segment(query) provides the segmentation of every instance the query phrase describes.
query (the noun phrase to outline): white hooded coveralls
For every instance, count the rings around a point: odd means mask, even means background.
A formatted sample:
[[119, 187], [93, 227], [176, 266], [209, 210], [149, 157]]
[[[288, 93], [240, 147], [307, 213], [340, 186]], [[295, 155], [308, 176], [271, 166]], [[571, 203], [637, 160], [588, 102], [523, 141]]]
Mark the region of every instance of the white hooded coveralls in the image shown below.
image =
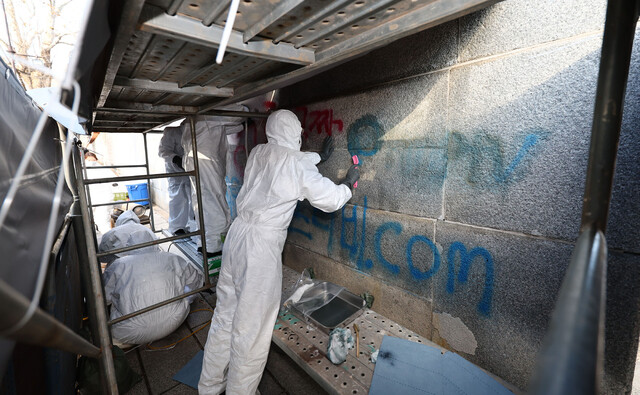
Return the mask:
[[[183, 229], [187, 232], [197, 229], [193, 207], [191, 203], [191, 187], [189, 177], [186, 176], [182, 177], [168, 177], [169, 204], [169, 232], [172, 234], [179, 229]], [[184, 150], [182, 146], [182, 129], [179, 127], [166, 127], [160, 142], [158, 155], [165, 160], [165, 168], [167, 173], [172, 173], [183, 172], [184, 170], [172, 162], [175, 156], [184, 157]]]
[[238, 216], [231, 226], [224, 246], [221, 270], [217, 286], [217, 302], [204, 352], [203, 366], [198, 388], [200, 394], [218, 394], [226, 389], [227, 394], [254, 394], [260, 381], [267, 359], [273, 329], [280, 305], [282, 273], [282, 253], [289, 225], [298, 200], [307, 199], [314, 206], [326, 212], [332, 212], [341, 208], [353, 196], [347, 185], [337, 185], [320, 174], [315, 165], [321, 160], [318, 154], [300, 152], [302, 127], [295, 114], [286, 110], [278, 110], [267, 119], [266, 131], [268, 142], [253, 149], [247, 163], [244, 183], [237, 198]]
[[[205, 224], [206, 244], [207, 251], [211, 253], [219, 252], [222, 248], [221, 235], [227, 231], [231, 222], [229, 209], [226, 197], [226, 184], [225, 180], [226, 170], [227, 140], [226, 135], [242, 131], [244, 118], [235, 117], [207, 116], [197, 116], [195, 124], [195, 131], [197, 143], [203, 207], [203, 212]], [[184, 168], [188, 171], [194, 170], [190, 123], [186, 122], [181, 125], [183, 129], [182, 144], [186, 155], [183, 159]], [[191, 177], [192, 202], [197, 212], [197, 203], [195, 177]], [[244, 106], [234, 106], [225, 109], [236, 111], [244, 111]], [[194, 239], [200, 248], [201, 244], [199, 237]], [[195, 217], [199, 227], [199, 218]]]
[[[182, 258], [174, 254], [158, 250], [154, 252], [126, 256], [115, 260], [105, 271], [103, 275], [106, 302], [112, 304], [110, 318], [114, 319], [182, 294], [199, 287], [202, 282], [202, 275]], [[190, 298], [183, 298], [172, 303], [115, 324], [110, 328], [114, 338], [124, 343], [137, 344], [147, 343], [163, 338], [178, 328], [189, 314]]]
[[[131, 209], [122, 213], [116, 221], [115, 227], [104, 234], [101, 239], [99, 245], [99, 252], [104, 252], [156, 240], [154, 232], [149, 228], [140, 224], [139, 218]], [[160, 250], [158, 246], [150, 246], [142, 248], [104, 257], [100, 261], [111, 262], [117, 258], [129, 255], [146, 253]]]

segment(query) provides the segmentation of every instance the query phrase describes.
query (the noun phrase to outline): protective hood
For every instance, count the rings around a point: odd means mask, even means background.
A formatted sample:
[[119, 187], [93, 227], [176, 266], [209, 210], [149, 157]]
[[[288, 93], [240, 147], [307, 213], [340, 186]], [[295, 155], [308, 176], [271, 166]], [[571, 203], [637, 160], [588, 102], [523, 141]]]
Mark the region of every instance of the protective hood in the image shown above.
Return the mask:
[[138, 217], [132, 210], [128, 210], [121, 214], [116, 221], [115, 225], [118, 226], [123, 225], [129, 223], [133, 223], [140, 224], [140, 221]]
[[299, 151], [302, 143], [302, 129], [301, 124], [296, 115], [292, 112], [288, 110], [278, 110], [270, 115], [266, 124], [266, 133], [269, 143], [289, 148]]

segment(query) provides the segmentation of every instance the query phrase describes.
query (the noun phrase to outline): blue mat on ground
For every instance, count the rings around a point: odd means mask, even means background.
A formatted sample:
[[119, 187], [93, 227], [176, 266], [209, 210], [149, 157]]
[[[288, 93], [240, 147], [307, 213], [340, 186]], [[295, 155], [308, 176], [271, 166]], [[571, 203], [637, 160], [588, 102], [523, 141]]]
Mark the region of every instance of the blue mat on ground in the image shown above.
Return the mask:
[[202, 368], [203, 358], [203, 350], [200, 350], [180, 371], [173, 376], [173, 380], [175, 380], [185, 384], [197, 390], [199, 380]]
[[446, 394], [513, 394], [484, 372], [479, 368], [453, 352], [442, 353], [438, 348], [394, 337], [385, 336], [381, 345], [370, 388], [369, 395], [408, 394], [433, 394], [437, 395]]

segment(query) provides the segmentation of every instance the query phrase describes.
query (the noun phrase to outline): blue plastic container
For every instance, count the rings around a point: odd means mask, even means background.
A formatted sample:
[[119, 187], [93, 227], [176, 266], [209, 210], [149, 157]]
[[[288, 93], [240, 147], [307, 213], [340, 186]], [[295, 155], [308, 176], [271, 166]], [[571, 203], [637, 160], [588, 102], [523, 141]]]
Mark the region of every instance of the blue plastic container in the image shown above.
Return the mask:
[[[138, 184], [126, 185], [129, 197], [129, 200], [133, 200], [148, 199], [149, 197], [147, 183], [142, 183]], [[143, 201], [135, 204], [144, 205], [148, 205], [150, 201]]]

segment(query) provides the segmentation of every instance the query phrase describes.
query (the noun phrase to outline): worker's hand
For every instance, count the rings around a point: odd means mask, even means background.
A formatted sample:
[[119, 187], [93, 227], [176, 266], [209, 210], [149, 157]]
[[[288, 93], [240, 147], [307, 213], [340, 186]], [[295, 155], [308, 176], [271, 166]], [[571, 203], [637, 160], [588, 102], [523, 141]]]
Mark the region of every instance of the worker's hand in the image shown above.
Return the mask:
[[319, 154], [321, 158], [320, 164], [321, 163], [322, 163], [329, 159], [334, 149], [334, 141], [332, 136], [329, 136], [324, 139], [323, 144], [322, 150]]
[[350, 187], [349, 188], [353, 189], [353, 184], [354, 186], [355, 182], [359, 180], [360, 176], [359, 166], [354, 164], [349, 168], [345, 178], [341, 183], [346, 185]]
[[172, 162], [181, 169], [183, 169], [184, 170], [182, 166], [182, 157], [177, 155], [173, 157]]

